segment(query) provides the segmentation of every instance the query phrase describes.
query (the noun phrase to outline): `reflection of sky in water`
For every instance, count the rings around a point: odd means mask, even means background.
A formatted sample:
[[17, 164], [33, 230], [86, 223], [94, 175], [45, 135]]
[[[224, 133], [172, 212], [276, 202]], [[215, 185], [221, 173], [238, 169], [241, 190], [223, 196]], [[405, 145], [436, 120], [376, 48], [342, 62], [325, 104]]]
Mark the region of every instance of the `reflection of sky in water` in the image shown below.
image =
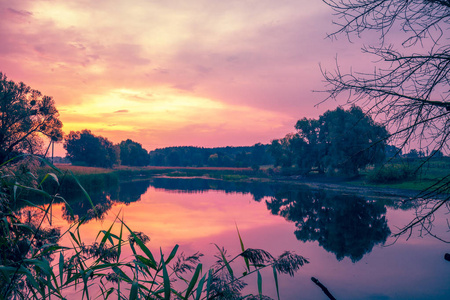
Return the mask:
[[[420, 238], [415, 234], [407, 241], [403, 237], [392, 246], [384, 247], [378, 244], [358, 261], [354, 263], [347, 257], [338, 262], [335, 254], [324, 250], [317, 241], [301, 242], [295, 238], [296, 223], [287, 221], [282, 217], [271, 214], [265, 202], [269, 197], [263, 198], [261, 202], [256, 202], [251, 194], [247, 194], [210, 190], [202, 193], [196, 192], [182, 193], [151, 187], [141, 197], [139, 201], [132, 202], [126, 205], [116, 201], [103, 221], [91, 221], [82, 227], [81, 233], [87, 242], [94, 240], [99, 229], [108, 229], [116, 214], [120, 212], [129, 227], [136, 231], [143, 231], [152, 239], [148, 246], [155, 253], [159, 253], [159, 246], [168, 253], [177, 242], [180, 246], [180, 251], [190, 254], [200, 250], [205, 256], [201, 261], [207, 266], [214, 263], [215, 247], [212, 242], [225, 247], [232, 256], [240, 252], [240, 248], [235, 224], [237, 224], [246, 247], [264, 249], [276, 256], [287, 250], [292, 250], [310, 260], [310, 264], [305, 266], [292, 279], [288, 276], [280, 276], [281, 299], [326, 299], [325, 295], [310, 280], [311, 275], [317, 278], [339, 299], [450, 299], [450, 264], [443, 259], [444, 252], [449, 252], [448, 245], [428, 237]], [[412, 218], [412, 212], [388, 209], [386, 215], [391, 230], [395, 232], [395, 226], [405, 225]], [[263, 273], [263, 292], [271, 297], [276, 298], [275, 288], [271, 271]], [[246, 290], [256, 292], [256, 276], [246, 281], [253, 284]], [[441, 217], [442, 223], [435, 225], [445, 227], [445, 219]], [[58, 225], [66, 224], [64, 220], [58, 218]], [[236, 266], [238, 272], [242, 267]], [[62, 208], [58, 205], [55, 211]]]

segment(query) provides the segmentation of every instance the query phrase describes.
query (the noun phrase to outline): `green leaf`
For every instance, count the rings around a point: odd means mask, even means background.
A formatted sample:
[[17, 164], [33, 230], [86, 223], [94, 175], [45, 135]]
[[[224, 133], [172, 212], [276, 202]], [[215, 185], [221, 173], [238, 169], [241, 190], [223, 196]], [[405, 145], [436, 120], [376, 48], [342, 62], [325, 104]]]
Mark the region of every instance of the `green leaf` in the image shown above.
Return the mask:
[[35, 157], [52, 168], [55, 171], [60, 174], [64, 174], [63, 173], [60, 169], [55, 166], [49, 161], [48, 160], [43, 158], [39, 156], [34, 155], [30, 155], [34, 157]]
[[188, 299], [188, 298], [194, 287], [198, 279], [200, 273], [202, 269], [202, 264], [198, 264], [196, 268], [195, 272], [190, 282], [185, 295], [184, 299]]
[[66, 208], [69, 212], [69, 215], [73, 218], [74, 218], [74, 214], [72, 209], [70, 205], [64, 198], [60, 197], [59, 199], [61, 199], [64, 203]]
[[206, 299], [209, 299], [210, 290], [213, 277], [213, 269], [210, 269], [208, 273], [207, 288]]
[[98, 216], [98, 214], [96, 210], [92, 200], [87, 192], [83, 187], [79, 181], [73, 173], [73, 172], [69, 170], [70, 172], [70, 173], [76, 182], [77, 184], [80, 188], [85, 196], [88, 200], [91, 205], [92, 208], [96, 215]]
[[226, 258], [224, 253], [223, 252], [217, 244], [214, 244], [219, 251], [221, 255], [223, 261], [228, 271], [229, 272], [232, 279], [232, 280], [234, 279], [234, 275], [233, 271], [228, 262]]
[[60, 252], [59, 263], [59, 270], [60, 282], [61, 286], [63, 284], [63, 280], [64, 264], [64, 257], [62, 253], [63, 252]]
[[16, 186], [24, 189], [30, 191], [34, 192], [41, 195], [42, 196], [48, 199], [52, 199], [52, 196], [46, 192], [42, 190], [25, 186], [18, 184], [16, 184]]
[[117, 251], [118, 254], [117, 259], [117, 263], [120, 259], [122, 250], [122, 246], [123, 240], [122, 241], [123, 235], [123, 224], [121, 223], [119, 238], [118, 242]]
[[130, 277], [119, 268], [117, 266], [113, 266], [112, 269], [119, 277], [121, 279], [129, 283], [133, 282], [132, 281]]
[[163, 274], [164, 293], [164, 299], [166, 300], [170, 300], [171, 289], [170, 284], [170, 279], [167, 270], [166, 266], [162, 252], [161, 248], [160, 250], [161, 254], [161, 259]]
[[45, 275], [51, 275], [52, 271], [48, 261], [44, 259], [45, 260], [33, 259], [25, 259], [24, 261], [30, 264], [34, 265], [40, 269]]
[[45, 209], [37, 205], [36, 204], [24, 199], [25, 200], [21, 200], [29, 206], [33, 207], [37, 209], [45, 212]]
[[[237, 224], [235, 223], [239, 239], [242, 252], [245, 252], [245, 248], [239, 231]], [[247, 257], [244, 257], [244, 260], [247, 267], [248, 272], [250, 272], [250, 266], [249, 261]]]
[[156, 270], [157, 269], [157, 265], [156, 261], [153, 256], [151, 252], [145, 245], [136, 235], [123, 221], [121, 221], [124, 226], [128, 229], [130, 233], [133, 237], [138, 245], [141, 249], [147, 256], [152, 262], [153, 267], [152, 268]]
[[13, 187], [13, 200], [16, 201], [17, 199], [17, 185], [16, 183]]
[[276, 287], [277, 295], [278, 300], [280, 300], [279, 291], [279, 286], [278, 282], [277, 271], [275, 266], [273, 266], [273, 271], [275, 283]]
[[76, 242], [79, 247], [80, 245], [80, 243], [74, 234], [74, 232], [73, 234], [70, 230], [69, 233], [74, 241]]
[[197, 294], [195, 300], [200, 300], [201, 295], [203, 290], [203, 288], [207, 274], [205, 274], [201, 279], [199, 282], [199, 283], [196, 290]]
[[59, 186], [59, 181], [57, 176], [53, 173], [47, 173], [41, 181], [38, 186], [39, 187], [41, 187], [45, 181], [49, 178], [52, 178]]
[[156, 270], [157, 268], [156, 264], [154, 264], [154, 262], [149, 259], [146, 258], [140, 255], [135, 254], [137, 255], [135, 255], [136, 259], [137, 259], [145, 265], [151, 268]]
[[168, 258], [165, 262], [167, 264], [174, 258], [176, 254], [179, 247], [179, 246], [177, 243], [172, 250]]
[[258, 291], [260, 299], [262, 300], [262, 279], [260, 271], [258, 269], [257, 273], [257, 277]]
[[136, 279], [134, 279], [132, 283], [131, 289], [130, 290], [130, 294], [128, 299], [130, 300], [134, 300], [137, 299], [138, 291], [138, 283]]

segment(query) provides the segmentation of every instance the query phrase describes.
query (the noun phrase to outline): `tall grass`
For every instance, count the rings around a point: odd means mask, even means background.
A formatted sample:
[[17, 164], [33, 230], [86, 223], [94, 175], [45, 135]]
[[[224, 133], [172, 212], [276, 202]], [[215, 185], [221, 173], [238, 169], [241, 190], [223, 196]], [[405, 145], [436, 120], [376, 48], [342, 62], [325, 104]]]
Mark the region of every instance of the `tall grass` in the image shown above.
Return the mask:
[[[278, 273], [293, 275], [299, 268], [309, 262], [304, 257], [290, 252], [285, 252], [276, 258], [264, 250], [246, 248], [238, 232], [241, 253], [232, 258], [228, 256], [226, 250], [216, 245], [218, 252], [216, 265], [206, 269], [200, 262], [202, 255], [198, 252], [188, 256], [178, 252], [179, 245], [175, 245], [170, 253], [153, 253], [147, 245], [150, 239], [143, 233], [133, 231], [118, 214], [108, 230], [99, 231], [95, 242], [87, 246], [84, 242], [79, 229], [86, 219], [81, 218], [62, 231], [51, 227], [52, 206], [56, 201], [65, 202], [70, 211], [70, 206], [61, 195], [62, 181], [71, 178], [83, 192], [95, 212], [95, 208], [86, 190], [72, 173], [64, 172], [47, 162], [49, 172], [39, 177], [33, 174], [32, 163], [23, 161], [18, 165], [10, 161], [0, 166], [0, 299], [67, 299], [73, 290], [78, 291], [82, 299], [179, 299], [263, 299], [261, 269], [272, 267], [279, 300], [278, 281]], [[25, 217], [13, 208], [18, 201], [23, 201], [40, 211], [40, 219]], [[259, 292], [257, 296], [243, 294], [244, 283], [241, 279], [255, 274]], [[69, 241], [68, 245], [60, 245], [59, 240], [65, 236]], [[243, 266], [245, 270], [242, 274], [236, 271], [236, 265]], [[184, 285], [173, 285], [176, 279]], [[123, 253], [133, 253], [129, 257]], [[45, 189], [50, 186], [51, 192]], [[47, 201], [40, 201], [42, 197]]]

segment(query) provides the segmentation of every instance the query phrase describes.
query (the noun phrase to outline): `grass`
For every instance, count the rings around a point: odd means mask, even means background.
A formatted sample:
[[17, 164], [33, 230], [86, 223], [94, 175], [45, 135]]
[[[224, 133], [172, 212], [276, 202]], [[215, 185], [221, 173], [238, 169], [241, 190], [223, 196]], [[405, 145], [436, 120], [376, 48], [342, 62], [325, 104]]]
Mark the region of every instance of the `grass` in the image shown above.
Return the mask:
[[[418, 159], [414, 160], [407, 160], [401, 161], [397, 160], [384, 166], [380, 169], [374, 169], [366, 171], [362, 173], [364, 179], [352, 182], [354, 184], [379, 187], [384, 188], [390, 188], [414, 190], [420, 191], [427, 188], [448, 176], [450, 172], [450, 157], [445, 157], [441, 158], [433, 158], [428, 161], [424, 162]], [[384, 180], [380, 180], [377, 182], [373, 180], [370, 180], [371, 176], [375, 177], [384, 172], [388, 172], [399, 169], [403, 169], [407, 170], [411, 176], [405, 176], [405, 178], [400, 178], [396, 179], [395, 176], [390, 178], [388, 177]]]
[[[130, 180], [138, 178], [149, 178], [154, 176], [183, 177], [202, 177], [218, 179], [230, 181], [243, 181], [253, 178], [266, 178], [274, 180], [279, 180], [267, 175], [268, 165], [260, 171], [255, 171], [250, 168], [231, 168], [209, 167], [195, 168], [197, 167], [160, 167], [156, 166], [136, 167], [121, 166], [110, 169], [80, 166], [74, 166], [61, 164], [56, 166], [63, 172], [69, 171], [76, 175], [83, 187], [89, 191], [95, 188], [111, 186], [117, 184], [119, 180]], [[378, 176], [374, 173], [380, 171], [375, 169], [363, 171], [360, 179], [345, 182], [354, 185], [414, 190], [423, 190], [449, 174], [450, 166], [450, 157], [445, 157], [441, 158], [434, 158], [424, 163], [418, 159], [414, 160], [396, 160], [388, 164], [383, 167], [384, 172], [391, 173], [382, 180], [370, 180], [370, 176]], [[404, 176], [404, 178], [396, 178], [397, 174], [392, 174], [395, 169], [405, 169], [403, 172], [414, 173], [414, 176]], [[41, 176], [50, 170], [48, 167], [42, 169], [37, 173]], [[77, 188], [75, 182], [68, 180], [67, 186]]]
[[[104, 189], [108, 187], [117, 185], [119, 181], [119, 175], [112, 169], [80, 166], [64, 165], [55, 165], [62, 172], [57, 175], [61, 185], [59, 188], [60, 192], [64, 194], [77, 192], [81, 192], [79, 184], [88, 192], [97, 191], [100, 189]], [[37, 178], [42, 179], [47, 173], [53, 170], [47, 166], [37, 169]], [[46, 188], [49, 189], [55, 189], [56, 185], [52, 182], [48, 182]], [[74, 179], [76, 177], [79, 182]], [[76, 176], [71, 176], [71, 173]]]
[[236, 168], [214, 167], [157, 167], [153, 166], [141, 167], [131, 167], [121, 166], [114, 169], [114, 172], [118, 173], [119, 178], [123, 180], [137, 178], [144, 178], [154, 176], [183, 177], [204, 177], [227, 180], [242, 180], [251, 177], [260, 177], [263, 173], [256, 172], [250, 168]]

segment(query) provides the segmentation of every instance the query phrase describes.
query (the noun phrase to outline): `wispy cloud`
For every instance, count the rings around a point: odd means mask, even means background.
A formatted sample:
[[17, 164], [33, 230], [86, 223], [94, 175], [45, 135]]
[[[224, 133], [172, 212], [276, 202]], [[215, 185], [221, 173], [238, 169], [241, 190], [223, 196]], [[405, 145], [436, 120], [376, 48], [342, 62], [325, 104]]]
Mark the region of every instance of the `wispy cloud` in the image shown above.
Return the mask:
[[333, 104], [314, 107], [324, 96], [311, 92], [321, 87], [321, 76], [318, 63], [332, 66], [336, 51], [342, 53], [344, 60], [347, 49], [324, 38], [331, 27], [331, 14], [326, 5], [318, 1], [294, 0], [272, 1], [217, 1], [203, 0], [183, 1], [179, 0], [159, 1], [137, 0], [131, 4], [125, 0], [105, 1], [74, 1], [21, 0], [0, 2], [0, 70], [14, 80], [22, 81], [56, 99], [66, 131], [89, 128], [116, 141], [130, 137], [152, 149], [152, 143], [168, 146], [172, 144], [239, 145], [266, 142], [292, 130], [296, 118], [317, 116]]

